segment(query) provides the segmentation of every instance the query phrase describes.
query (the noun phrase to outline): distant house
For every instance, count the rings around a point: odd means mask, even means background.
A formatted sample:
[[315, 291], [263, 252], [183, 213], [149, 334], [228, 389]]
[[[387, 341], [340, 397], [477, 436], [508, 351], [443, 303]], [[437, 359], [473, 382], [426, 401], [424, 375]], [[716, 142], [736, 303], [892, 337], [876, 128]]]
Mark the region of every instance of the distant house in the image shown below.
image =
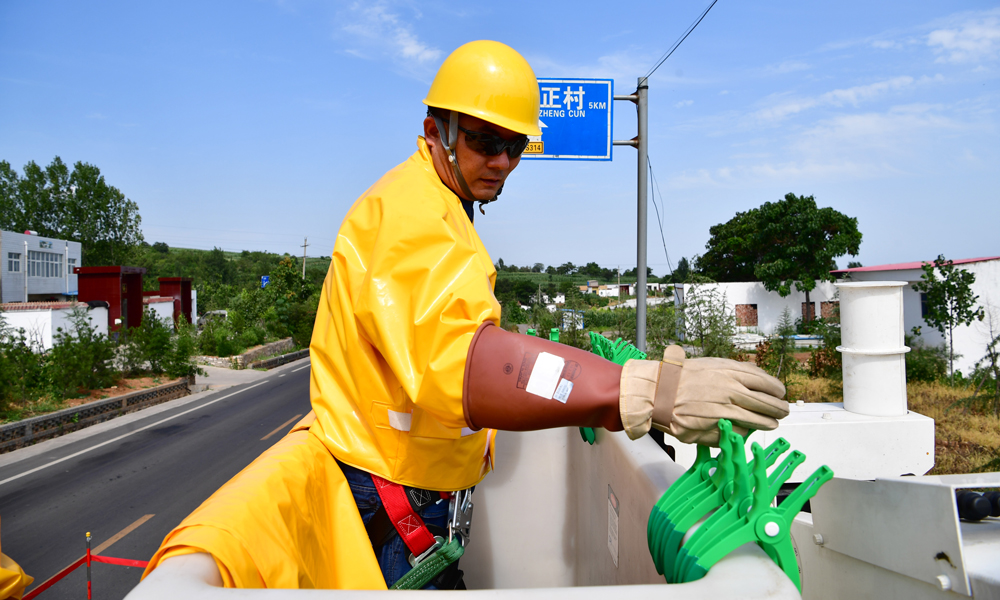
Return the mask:
[[[979, 296], [978, 303], [987, 313], [987, 319], [983, 322], [974, 321], [972, 325], [959, 327], [954, 332], [955, 352], [962, 355], [955, 360], [955, 367], [968, 374], [974, 365], [985, 353], [985, 347], [989, 340], [990, 319], [993, 319], [994, 336], [1000, 331], [1000, 256], [954, 260], [955, 265], [972, 273], [977, 277], [972, 287], [973, 293]], [[911, 284], [921, 281], [923, 261], [862, 267], [833, 271], [834, 275], [855, 281], [905, 281]], [[927, 343], [936, 345], [945, 342], [945, 337], [925, 322], [926, 306], [924, 295], [907, 286], [903, 288], [904, 308], [904, 326], [907, 333], [914, 327], [920, 327], [922, 336]]]
[[797, 291], [793, 285], [791, 294], [783, 298], [778, 293], [766, 290], [762, 282], [728, 282], [726, 283], [694, 284], [676, 284], [675, 289], [676, 302], [680, 303], [690, 298], [693, 288], [714, 288], [725, 295], [727, 303], [736, 315], [738, 329], [742, 332], [756, 332], [766, 335], [774, 333], [777, 329], [783, 313], [787, 309], [793, 322], [797, 319], [805, 319], [807, 314], [811, 317], [832, 317], [835, 313], [837, 290], [833, 284], [828, 282], [817, 282], [816, 288], [810, 292], [809, 304], [806, 303], [805, 293]]
[[42, 236], [29, 232], [23, 233], [0, 231], [0, 303], [68, 301], [77, 295], [77, 277], [73, 272], [73, 267], [81, 265], [81, 243]]

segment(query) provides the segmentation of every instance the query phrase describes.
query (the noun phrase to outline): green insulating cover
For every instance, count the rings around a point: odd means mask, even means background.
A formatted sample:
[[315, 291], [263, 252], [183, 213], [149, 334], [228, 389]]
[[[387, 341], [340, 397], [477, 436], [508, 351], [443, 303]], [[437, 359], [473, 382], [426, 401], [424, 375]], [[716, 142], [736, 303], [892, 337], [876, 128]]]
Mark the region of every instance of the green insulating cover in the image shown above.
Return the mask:
[[550, 331], [549, 335], [549, 339], [550, 341], [559, 342], [559, 329], [557, 328], [551, 328]]
[[536, 329], [530, 328], [531, 329], [527, 329], [526, 334], [532, 336], [536, 336], [537, 338], [537, 333]]
[[[619, 365], [624, 365], [629, 359], [647, 359], [647, 354], [639, 350], [633, 345], [618, 338], [614, 343], [598, 333], [591, 331], [590, 337], [592, 352]], [[592, 445], [596, 440], [596, 433], [593, 428], [581, 427], [580, 431], [582, 439]]]
[[[802, 452], [792, 450], [772, 472], [767, 472], [791, 446], [784, 438], [776, 439], [766, 450], [755, 442], [751, 444], [752, 461], [747, 462], [745, 448], [746, 438], [732, 431], [732, 424], [724, 419], [719, 421], [720, 451], [715, 458], [707, 446], [698, 446], [696, 461], [663, 495], [653, 508], [647, 526], [647, 540], [651, 556], [658, 572], [670, 583], [684, 583], [702, 578], [713, 565], [740, 546], [749, 542], [756, 542], [801, 591], [801, 579], [790, 535], [792, 521], [809, 499], [813, 497], [822, 485], [833, 477], [833, 471], [825, 465], [816, 470], [775, 508], [772, 503], [783, 485], [806, 459]], [[693, 525], [703, 520], [701, 526], [681, 545], [684, 536]]]

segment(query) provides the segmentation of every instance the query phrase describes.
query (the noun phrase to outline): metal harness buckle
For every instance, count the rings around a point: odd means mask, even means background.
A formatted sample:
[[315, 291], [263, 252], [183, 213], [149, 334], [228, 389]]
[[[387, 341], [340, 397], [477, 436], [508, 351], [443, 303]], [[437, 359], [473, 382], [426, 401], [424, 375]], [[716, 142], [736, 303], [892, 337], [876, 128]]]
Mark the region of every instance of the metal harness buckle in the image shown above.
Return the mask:
[[411, 553], [408, 556], [408, 561], [411, 567], [415, 567], [424, 561], [436, 552], [441, 547], [444, 545], [444, 539], [440, 536], [434, 536], [435, 543], [426, 550], [420, 555], [416, 557]]
[[463, 548], [466, 546], [470, 538], [471, 527], [471, 523], [473, 512], [473, 504], [471, 500], [472, 489], [467, 489], [454, 492], [450, 501], [449, 508], [450, 517], [448, 522], [449, 542], [457, 535]]

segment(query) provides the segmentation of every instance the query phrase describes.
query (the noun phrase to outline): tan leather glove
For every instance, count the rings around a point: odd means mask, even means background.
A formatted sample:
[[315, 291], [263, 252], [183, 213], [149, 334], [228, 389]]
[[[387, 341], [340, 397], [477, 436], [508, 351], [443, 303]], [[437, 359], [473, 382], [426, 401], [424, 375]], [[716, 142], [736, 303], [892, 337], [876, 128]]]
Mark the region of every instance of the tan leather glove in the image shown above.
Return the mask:
[[777, 428], [777, 420], [789, 414], [788, 403], [782, 400], [786, 390], [781, 382], [753, 364], [718, 358], [685, 359], [680, 346], [671, 346], [665, 349], [663, 362], [630, 360], [623, 369], [620, 387], [620, 411], [625, 430], [633, 440], [647, 433], [651, 426], [670, 434], [683, 442], [713, 445], [719, 441], [718, 420], [725, 418], [732, 422], [735, 430], [743, 434], [748, 428], [770, 430]]

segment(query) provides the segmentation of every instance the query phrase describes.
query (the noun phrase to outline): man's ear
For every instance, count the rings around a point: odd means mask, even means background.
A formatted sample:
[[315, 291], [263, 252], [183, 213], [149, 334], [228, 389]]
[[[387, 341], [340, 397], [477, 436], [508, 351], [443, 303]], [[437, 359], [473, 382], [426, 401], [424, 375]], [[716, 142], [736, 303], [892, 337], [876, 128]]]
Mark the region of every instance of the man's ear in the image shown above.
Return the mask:
[[425, 140], [429, 148], [433, 151], [440, 140], [440, 133], [433, 117], [427, 116], [423, 122], [424, 128], [424, 134]]

